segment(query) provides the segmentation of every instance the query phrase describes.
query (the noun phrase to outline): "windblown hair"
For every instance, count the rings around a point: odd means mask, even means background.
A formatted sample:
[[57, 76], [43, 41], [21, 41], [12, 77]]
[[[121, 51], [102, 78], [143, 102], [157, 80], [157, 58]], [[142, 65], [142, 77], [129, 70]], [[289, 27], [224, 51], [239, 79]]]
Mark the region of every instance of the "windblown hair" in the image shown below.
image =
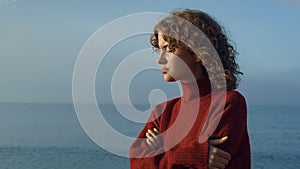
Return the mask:
[[[150, 38], [150, 42], [154, 49], [155, 50], [159, 49], [158, 40], [158, 33], [162, 33], [164, 40], [168, 41], [168, 46], [171, 50], [171, 52], [174, 52], [176, 48], [184, 47], [190, 51], [195, 57], [196, 53], [200, 54], [201, 61], [204, 72], [208, 73], [211, 83], [216, 85], [216, 88], [219, 89], [226, 87], [227, 90], [235, 90], [238, 86], [239, 75], [244, 73], [239, 71], [239, 66], [235, 60], [237, 53], [234, 47], [230, 44], [228, 39], [223, 29], [212, 17], [205, 13], [197, 10], [183, 9], [185, 10], [176, 10], [171, 12], [171, 15], [165, 18], [158, 23], [154, 28], [153, 33]], [[212, 53], [210, 49], [207, 49], [205, 39], [208, 39], [211, 44], [213, 45], [214, 49], [218, 55], [217, 59], [220, 60], [223, 67], [217, 66], [219, 65], [216, 60], [211, 59], [212, 58]], [[201, 30], [204, 35], [201, 36], [198, 31], [194, 32], [190, 30], [191, 28], [187, 22], [191, 23], [194, 26]], [[221, 78], [226, 79], [226, 84], [220, 84]], [[166, 32], [171, 33], [172, 37], [165, 34]], [[195, 53], [195, 45], [198, 51]], [[174, 16], [179, 19], [174, 19]], [[205, 35], [206, 38], [202, 38]]]

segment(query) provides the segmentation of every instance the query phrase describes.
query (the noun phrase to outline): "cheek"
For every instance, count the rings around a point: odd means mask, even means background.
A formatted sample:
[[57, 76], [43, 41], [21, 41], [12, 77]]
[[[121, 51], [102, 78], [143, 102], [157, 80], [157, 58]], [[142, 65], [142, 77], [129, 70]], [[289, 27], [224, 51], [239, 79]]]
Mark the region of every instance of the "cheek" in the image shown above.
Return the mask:
[[190, 60], [185, 60], [178, 57], [175, 59], [173, 59], [170, 65], [171, 67], [172, 65], [172, 69], [178, 71], [182, 72], [183, 71], [188, 71], [186, 70], [190, 68], [192, 63], [191, 64]]
[[186, 64], [182, 62], [177, 62], [175, 63], [174, 63], [170, 69], [169, 75], [170, 75], [176, 79], [178, 80], [182, 80], [182, 78], [186, 76], [191, 72]]

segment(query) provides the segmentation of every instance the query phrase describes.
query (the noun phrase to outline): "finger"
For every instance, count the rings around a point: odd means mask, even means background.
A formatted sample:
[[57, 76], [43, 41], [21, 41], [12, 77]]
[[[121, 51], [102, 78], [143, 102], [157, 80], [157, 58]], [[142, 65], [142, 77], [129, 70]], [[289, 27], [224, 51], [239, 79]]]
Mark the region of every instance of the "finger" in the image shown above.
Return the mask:
[[[152, 131], [149, 132], [149, 134], [151, 134], [154, 143], [155, 142], [156, 145], [158, 146], [161, 146], [161, 137], [154, 134], [154, 132]], [[152, 133], [152, 134], [151, 133]]]
[[222, 168], [216, 167], [209, 167], [209, 169], [220, 169]]
[[148, 137], [146, 140], [146, 142], [153, 150], [154, 148], [154, 147], [152, 143]]
[[148, 133], [153, 137], [151, 141], [153, 140], [153, 143], [154, 141], [157, 146], [160, 144], [160, 141], [157, 136], [152, 130], [148, 130]]
[[231, 160], [231, 155], [227, 152], [215, 147], [213, 148], [215, 148], [214, 153], [218, 156], [219, 156], [228, 160]]
[[212, 166], [209, 166], [209, 169], [220, 169]]
[[153, 127], [153, 131], [157, 134], [159, 134], [159, 133], [158, 129], [154, 128]]
[[147, 138], [151, 141], [152, 145], [157, 148], [158, 147], [160, 146], [160, 139], [156, 137], [151, 137], [153, 136], [148, 133], [146, 133]]
[[151, 140], [151, 144], [155, 147], [158, 146], [154, 137], [152, 137], [147, 131], [146, 136], [149, 140], [150, 142]]
[[214, 155], [219, 156], [226, 159], [227, 160], [231, 160], [231, 155], [229, 153], [218, 148], [210, 145], [210, 151], [209, 149], [210, 153], [210, 154]]
[[209, 168], [211, 169], [212, 168], [216, 168], [221, 169], [225, 168], [226, 164], [220, 163], [217, 157], [215, 156], [210, 156], [209, 163]]
[[216, 155], [212, 155], [210, 158], [210, 162], [213, 163], [219, 163], [223, 165], [227, 165], [229, 161], [229, 160], [226, 159], [218, 156]]
[[209, 140], [209, 144], [212, 145], [219, 145], [224, 143], [228, 140], [228, 136], [226, 136], [220, 139]]
[[[216, 162], [223, 163], [221, 164], [227, 165], [229, 161], [231, 158], [230, 154], [221, 150], [222, 149], [217, 148], [213, 146], [210, 146], [209, 153], [209, 163]], [[222, 154], [223, 153], [225, 154]]]
[[212, 167], [220, 169], [224, 169], [225, 167], [225, 165], [221, 163], [213, 161], [211, 164]]
[[156, 137], [156, 135], [152, 130], [148, 129], [148, 133], [152, 135], [150, 136]]

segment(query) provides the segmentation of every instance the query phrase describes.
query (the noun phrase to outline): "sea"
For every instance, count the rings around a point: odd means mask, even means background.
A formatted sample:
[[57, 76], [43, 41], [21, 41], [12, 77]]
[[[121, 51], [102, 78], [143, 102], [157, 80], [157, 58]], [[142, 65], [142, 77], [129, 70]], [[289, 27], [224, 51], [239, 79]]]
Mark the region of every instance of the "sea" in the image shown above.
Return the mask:
[[[129, 168], [129, 159], [112, 153], [97, 145], [84, 131], [76, 115], [73, 104], [53, 104], [19, 103], [0, 103], [0, 169], [124, 169]], [[251, 143], [252, 169], [294, 169], [300, 168], [300, 106], [261, 106], [248, 106], [248, 129]], [[126, 120], [117, 120], [118, 112], [113, 105], [106, 105], [102, 110], [104, 117], [108, 119], [112, 127], [117, 129], [121, 132], [128, 133], [134, 137], [143, 126], [142, 124], [132, 125], [128, 125]], [[147, 110], [147, 105], [143, 108]]]

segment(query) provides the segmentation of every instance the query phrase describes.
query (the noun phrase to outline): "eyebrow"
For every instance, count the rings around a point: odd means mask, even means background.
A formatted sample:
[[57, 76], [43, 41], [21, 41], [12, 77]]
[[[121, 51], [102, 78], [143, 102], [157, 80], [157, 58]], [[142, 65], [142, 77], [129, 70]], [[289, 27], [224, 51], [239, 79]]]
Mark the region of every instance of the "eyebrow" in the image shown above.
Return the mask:
[[165, 44], [161, 46], [158, 47], [161, 49], [163, 49], [167, 47], [168, 45], [168, 43]]

